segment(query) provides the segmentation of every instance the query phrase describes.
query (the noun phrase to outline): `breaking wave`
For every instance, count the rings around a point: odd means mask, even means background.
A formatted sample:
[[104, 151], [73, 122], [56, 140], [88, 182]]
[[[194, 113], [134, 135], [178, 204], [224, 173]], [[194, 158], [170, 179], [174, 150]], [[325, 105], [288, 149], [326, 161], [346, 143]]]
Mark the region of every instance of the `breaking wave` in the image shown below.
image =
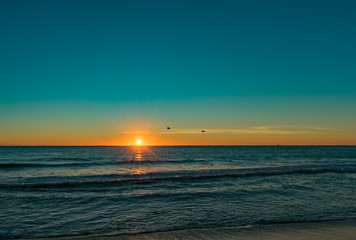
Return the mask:
[[130, 182], [139, 184], [166, 181], [183, 181], [187, 180], [192, 181], [198, 181], [203, 179], [224, 178], [242, 178], [242, 177], [283, 175], [294, 174], [310, 174], [333, 173], [356, 173], [356, 164], [344, 164], [340, 165], [321, 165], [274, 167], [255, 168], [233, 169], [216, 169], [208, 170], [186, 171], [156, 172], [140, 174], [117, 174], [97, 175], [83, 176], [49, 177], [31, 178], [30, 181], [24, 182], [0, 182], [0, 188], [7, 188], [11, 187], [24, 188], [45, 188], [78, 186], [93, 185], [109, 185], [122, 184]]
[[51, 167], [61, 167], [74, 166], [85, 165], [87, 164], [79, 163], [4, 163], [0, 164], [0, 169], [7, 169], [26, 168], [30, 168]]

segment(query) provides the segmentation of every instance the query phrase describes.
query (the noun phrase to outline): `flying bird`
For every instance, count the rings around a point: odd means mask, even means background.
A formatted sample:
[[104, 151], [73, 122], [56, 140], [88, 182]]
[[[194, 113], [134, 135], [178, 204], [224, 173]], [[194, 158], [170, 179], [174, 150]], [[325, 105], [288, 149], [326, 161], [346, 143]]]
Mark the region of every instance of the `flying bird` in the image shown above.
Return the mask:
[[205, 130], [200, 131], [203, 133], [205, 133]]
[[167, 130], [170, 130], [170, 127], [167, 127]]

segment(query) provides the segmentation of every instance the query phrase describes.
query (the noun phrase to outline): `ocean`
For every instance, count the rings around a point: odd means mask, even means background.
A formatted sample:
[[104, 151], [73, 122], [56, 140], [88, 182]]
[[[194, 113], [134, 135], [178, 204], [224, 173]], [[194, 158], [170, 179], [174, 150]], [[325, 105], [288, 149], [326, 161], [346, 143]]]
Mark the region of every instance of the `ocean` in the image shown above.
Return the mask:
[[267, 226], [272, 224], [322, 222], [352, 220], [356, 219], [356, 147], [352, 146], [172, 146], [152, 147], [146, 146], [124, 147], [0, 147], [0, 239], [25, 238], [44, 238], [115, 236], [119, 237], [179, 230], [200, 229], [211, 229], [231, 227], [248, 228], [255, 226]]

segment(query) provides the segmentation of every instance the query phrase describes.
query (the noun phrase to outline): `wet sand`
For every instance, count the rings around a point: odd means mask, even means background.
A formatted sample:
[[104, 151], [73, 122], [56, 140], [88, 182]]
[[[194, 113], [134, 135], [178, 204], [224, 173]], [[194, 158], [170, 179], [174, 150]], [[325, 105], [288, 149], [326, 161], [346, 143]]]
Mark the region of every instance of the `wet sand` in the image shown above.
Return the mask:
[[142, 234], [121, 236], [102, 236], [90, 237], [86, 236], [71, 238], [63, 238], [66, 239], [84, 239], [107, 240], [190, 240], [196, 240], [200, 239], [213, 240], [283, 240], [356, 240], [356, 220], [349, 220], [345, 221], [318, 222], [298, 223], [272, 224], [271, 225], [247, 227], [228, 227], [209, 229], [195, 229], [160, 232]]

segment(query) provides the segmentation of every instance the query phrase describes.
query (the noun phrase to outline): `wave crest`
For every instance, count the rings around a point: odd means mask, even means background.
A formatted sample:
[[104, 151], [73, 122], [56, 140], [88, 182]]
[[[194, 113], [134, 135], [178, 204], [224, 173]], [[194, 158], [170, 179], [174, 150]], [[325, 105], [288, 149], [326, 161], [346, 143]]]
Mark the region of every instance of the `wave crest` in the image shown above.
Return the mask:
[[342, 165], [307, 166], [270, 167], [235, 169], [220, 169], [188, 171], [156, 172], [140, 174], [119, 174], [97, 175], [74, 177], [48, 177], [36, 178], [40, 181], [20, 182], [0, 182], [0, 188], [18, 187], [19, 188], [36, 188], [59, 187], [71, 187], [89, 185], [108, 185], [121, 184], [130, 182], [139, 184], [163, 181], [183, 181], [187, 180], [194, 181], [205, 179], [222, 178], [226, 177], [231, 178], [236, 178], [256, 176], [261, 176], [259, 177], [277, 175], [300, 174], [340, 173], [356, 173], [356, 164], [346, 164]]

